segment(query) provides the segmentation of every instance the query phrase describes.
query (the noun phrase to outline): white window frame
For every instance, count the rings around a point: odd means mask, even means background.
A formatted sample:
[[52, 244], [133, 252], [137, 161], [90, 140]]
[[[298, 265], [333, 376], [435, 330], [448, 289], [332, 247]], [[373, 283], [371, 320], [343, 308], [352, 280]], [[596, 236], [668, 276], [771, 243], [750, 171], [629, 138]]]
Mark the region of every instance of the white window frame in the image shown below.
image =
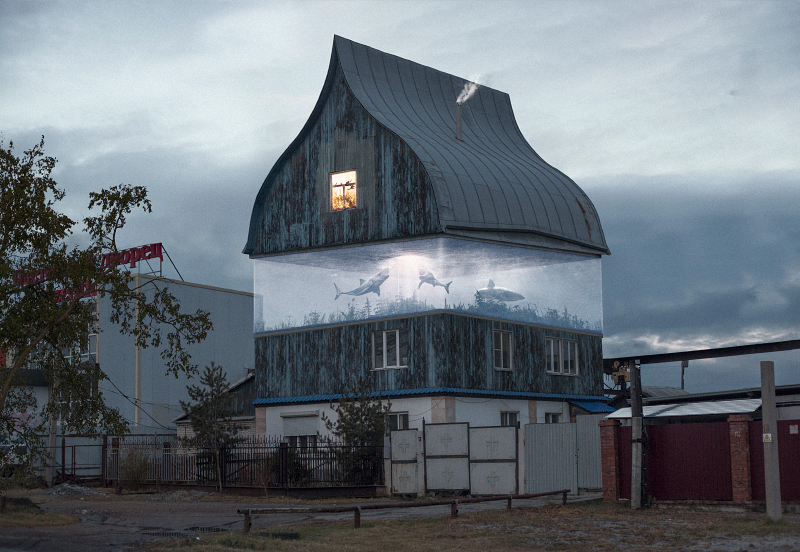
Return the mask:
[[[357, 173], [355, 169], [352, 169], [344, 171], [336, 172], [330, 174], [329, 182], [330, 198], [330, 206], [331, 210], [336, 212], [340, 211], [356, 209], [358, 205], [358, 194]], [[348, 207], [345, 200], [346, 196], [346, 183], [351, 181], [347, 179], [345, 182], [333, 184], [336, 176], [343, 175], [352, 175], [352, 184], [354, 199], [354, 204]], [[341, 186], [342, 190], [343, 206], [338, 208], [334, 204], [334, 189]]]
[[[386, 370], [408, 368], [408, 362], [407, 330], [404, 328], [394, 328], [385, 330], [377, 330], [372, 332], [372, 341], [371, 346], [373, 370]], [[395, 356], [393, 364], [389, 364], [388, 351], [388, 335], [393, 332], [395, 336]], [[376, 352], [379, 347], [382, 352], [383, 366], [378, 366]], [[401, 358], [401, 344], [404, 337], [406, 344], [406, 356]]]
[[545, 412], [545, 423], [560, 423], [563, 416], [563, 414], [559, 412]]
[[[500, 427], [516, 427], [519, 421], [519, 411], [501, 411], [500, 416]], [[513, 423], [511, 418], [513, 417]]]
[[546, 372], [549, 374], [556, 375], [579, 376], [579, 361], [578, 342], [575, 340], [551, 337], [545, 337], [545, 358]]
[[387, 434], [391, 431], [389, 428], [390, 424], [388, 419], [395, 418], [397, 421], [397, 430], [408, 430], [409, 420], [409, 412], [388, 412], [387, 415]]
[[[513, 336], [511, 331], [505, 330], [494, 329], [492, 336], [492, 362], [495, 370], [500, 371], [513, 371]], [[503, 366], [503, 353], [505, 352], [504, 341], [503, 337], [507, 337], [508, 355], [508, 366]], [[500, 364], [498, 367], [497, 354], [498, 350], [500, 353]], [[497, 337], [500, 336], [500, 348], [497, 347]]]

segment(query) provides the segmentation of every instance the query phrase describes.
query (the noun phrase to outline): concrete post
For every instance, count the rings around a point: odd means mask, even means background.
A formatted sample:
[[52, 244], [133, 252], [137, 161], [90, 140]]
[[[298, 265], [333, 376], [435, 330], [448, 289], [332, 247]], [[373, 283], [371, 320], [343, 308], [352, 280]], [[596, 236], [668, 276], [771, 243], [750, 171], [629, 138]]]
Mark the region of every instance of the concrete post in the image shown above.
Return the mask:
[[774, 361], [760, 361], [761, 379], [762, 414], [764, 457], [766, 508], [768, 517], [773, 520], [779, 520], [782, 516], [780, 485], [780, 476], [778, 446], [777, 416], [775, 396]]
[[642, 506], [643, 445], [642, 441], [643, 411], [642, 406], [641, 383], [638, 362], [631, 362], [628, 365], [631, 373], [631, 411], [632, 443], [631, 504], [631, 509], [640, 509]]

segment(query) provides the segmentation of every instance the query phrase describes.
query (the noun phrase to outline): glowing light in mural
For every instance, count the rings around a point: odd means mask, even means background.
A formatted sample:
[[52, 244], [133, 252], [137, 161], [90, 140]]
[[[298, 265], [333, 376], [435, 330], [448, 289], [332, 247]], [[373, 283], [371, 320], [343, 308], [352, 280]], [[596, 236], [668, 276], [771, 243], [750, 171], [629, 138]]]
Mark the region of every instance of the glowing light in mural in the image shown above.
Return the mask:
[[255, 333], [264, 333], [439, 311], [451, 311], [471, 315], [598, 333], [602, 333], [602, 297], [601, 264], [598, 258], [447, 238], [434, 238], [254, 259]]
[[331, 195], [332, 209], [337, 210], [356, 208], [356, 171], [347, 171], [338, 173], [331, 174]]

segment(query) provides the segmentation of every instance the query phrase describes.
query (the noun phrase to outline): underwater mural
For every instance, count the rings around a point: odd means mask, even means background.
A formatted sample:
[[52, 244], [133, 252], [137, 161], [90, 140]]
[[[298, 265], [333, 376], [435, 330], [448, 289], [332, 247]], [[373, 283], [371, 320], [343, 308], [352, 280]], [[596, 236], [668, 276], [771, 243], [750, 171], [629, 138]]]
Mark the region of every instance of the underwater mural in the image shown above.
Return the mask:
[[600, 258], [449, 238], [431, 238], [409, 241], [366, 245], [254, 259], [255, 333], [260, 334], [439, 311], [452, 311], [466, 314], [602, 334], [602, 291]]

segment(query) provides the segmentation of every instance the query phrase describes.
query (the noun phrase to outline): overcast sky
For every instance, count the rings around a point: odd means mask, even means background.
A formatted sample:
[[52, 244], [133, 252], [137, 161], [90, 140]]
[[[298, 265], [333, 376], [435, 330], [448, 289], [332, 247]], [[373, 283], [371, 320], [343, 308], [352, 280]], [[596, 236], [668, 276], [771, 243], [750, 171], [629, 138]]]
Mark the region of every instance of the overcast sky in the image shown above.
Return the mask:
[[[334, 34], [509, 92], [522, 133], [544, 159], [573, 178], [596, 204], [612, 255], [603, 259], [605, 356], [641, 354], [800, 338], [800, 3], [792, 0], [736, 2], [571, 2], [432, 2], [36, 2], [0, 1], [0, 135], [22, 152], [44, 135], [47, 153], [60, 160], [54, 176], [67, 191], [69, 213], [84, 216], [90, 190], [125, 182], [147, 187], [154, 205], [153, 215], [134, 217], [121, 240], [124, 246], [162, 241], [186, 280], [252, 291], [252, 262], [242, 253], [255, 194], [277, 158], [299, 132], [318, 98], [328, 67]], [[800, 352], [690, 363], [686, 388], [701, 391], [759, 385], [758, 360], [775, 359], [778, 383], [800, 383]], [[644, 367], [644, 384], [680, 385], [678, 364]]]

